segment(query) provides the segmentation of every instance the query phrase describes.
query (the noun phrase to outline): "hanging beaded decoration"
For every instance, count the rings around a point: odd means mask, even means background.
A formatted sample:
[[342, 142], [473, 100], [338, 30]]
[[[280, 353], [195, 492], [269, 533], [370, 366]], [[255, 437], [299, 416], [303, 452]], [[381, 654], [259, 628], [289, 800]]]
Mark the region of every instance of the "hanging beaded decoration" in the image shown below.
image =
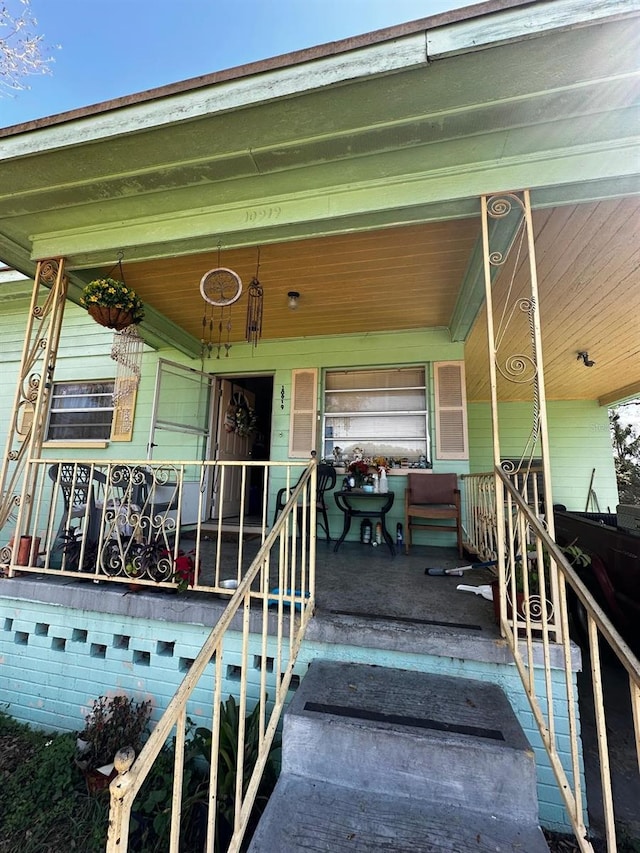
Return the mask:
[[258, 279], [259, 268], [260, 264], [260, 250], [258, 247], [256, 273], [250, 283], [248, 290], [247, 316], [246, 327], [246, 339], [255, 349], [261, 336], [262, 328], [263, 298], [263, 289]]
[[[231, 347], [230, 336], [232, 327], [230, 306], [238, 300], [242, 292], [242, 283], [240, 277], [233, 271], [227, 268], [218, 267], [205, 273], [200, 282], [200, 292], [206, 304], [202, 322], [203, 330], [201, 341], [202, 351], [202, 357], [211, 357], [214, 346], [217, 350], [216, 358], [220, 359], [220, 354], [223, 347], [227, 358]], [[220, 309], [216, 325], [215, 311], [216, 307]], [[220, 246], [218, 246], [218, 261], [220, 254]], [[226, 332], [226, 341], [222, 342]]]

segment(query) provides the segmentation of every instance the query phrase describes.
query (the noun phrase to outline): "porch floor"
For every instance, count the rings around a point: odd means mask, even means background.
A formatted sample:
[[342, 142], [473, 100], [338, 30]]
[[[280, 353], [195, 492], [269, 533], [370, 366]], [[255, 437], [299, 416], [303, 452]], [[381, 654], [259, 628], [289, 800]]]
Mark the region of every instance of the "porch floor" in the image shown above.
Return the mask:
[[414, 546], [409, 555], [401, 554], [392, 557], [386, 547], [375, 548], [357, 543], [344, 542], [337, 554], [333, 552], [333, 545], [318, 541], [316, 567], [316, 615], [307, 632], [308, 639], [335, 644], [354, 645], [409, 653], [442, 655], [503, 663], [509, 659], [495, 622], [492, 602], [474, 593], [456, 590], [459, 584], [475, 586], [489, 583], [494, 577], [490, 569], [473, 569], [460, 576], [432, 576], [425, 574], [426, 567], [451, 568], [471, 562], [459, 559], [456, 549]]

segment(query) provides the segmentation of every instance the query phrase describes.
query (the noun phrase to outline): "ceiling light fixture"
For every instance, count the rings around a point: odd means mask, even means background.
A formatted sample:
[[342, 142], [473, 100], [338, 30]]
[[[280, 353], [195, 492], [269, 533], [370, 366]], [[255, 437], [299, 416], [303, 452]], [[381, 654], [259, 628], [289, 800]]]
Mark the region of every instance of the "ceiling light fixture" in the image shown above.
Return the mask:
[[586, 351], [581, 351], [577, 353], [577, 360], [581, 359], [586, 367], [591, 367], [595, 365], [595, 361], [589, 359], [588, 352]]
[[288, 299], [288, 306], [290, 310], [295, 310], [298, 308], [300, 296], [300, 293], [296, 291], [289, 291], [287, 295]]

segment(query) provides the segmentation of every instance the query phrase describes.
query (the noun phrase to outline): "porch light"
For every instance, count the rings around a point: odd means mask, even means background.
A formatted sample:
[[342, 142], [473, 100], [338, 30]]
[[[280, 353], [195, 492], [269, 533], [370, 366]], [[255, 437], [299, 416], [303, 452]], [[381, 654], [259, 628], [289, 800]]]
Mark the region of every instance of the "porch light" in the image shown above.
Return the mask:
[[581, 359], [586, 367], [591, 367], [595, 365], [595, 361], [589, 359], [588, 352], [586, 351], [581, 351], [577, 353], [577, 360]]
[[300, 293], [296, 291], [289, 291], [287, 295], [288, 299], [288, 306], [290, 310], [297, 310], [299, 303]]

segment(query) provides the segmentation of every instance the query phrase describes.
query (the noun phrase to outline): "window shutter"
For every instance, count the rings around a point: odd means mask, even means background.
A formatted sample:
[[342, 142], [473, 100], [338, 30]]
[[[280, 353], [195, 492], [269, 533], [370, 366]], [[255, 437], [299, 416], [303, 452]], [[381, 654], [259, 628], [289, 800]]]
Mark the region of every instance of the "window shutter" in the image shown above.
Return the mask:
[[436, 417], [436, 457], [440, 459], [460, 460], [468, 458], [467, 419], [464, 368], [464, 362], [436, 362], [434, 366]]
[[131, 441], [132, 439], [134, 416], [137, 394], [137, 390], [130, 390], [129, 392], [118, 399], [114, 404], [113, 416], [110, 439], [112, 441]]
[[317, 369], [301, 369], [292, 371], [292, 383], [289, 446], [289, 457], [307, 458], [311, 457], [311, 451], [315, 449], [316, 437], [317, 374]]
[[16, 429], [16, 437], [19, 442], [21, 442], [28, 438], [31, 429], [33, 424], [34, 412], [34, 407], [33, 403], [29, 401], [25, 401], [19, 410], [18, 423]]

